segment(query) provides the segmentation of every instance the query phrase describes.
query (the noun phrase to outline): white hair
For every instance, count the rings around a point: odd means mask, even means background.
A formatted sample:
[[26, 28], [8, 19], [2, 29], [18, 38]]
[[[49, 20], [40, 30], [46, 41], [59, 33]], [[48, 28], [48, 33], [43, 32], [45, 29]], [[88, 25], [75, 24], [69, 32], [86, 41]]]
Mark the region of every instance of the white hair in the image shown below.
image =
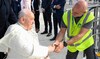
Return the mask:
[[20, 18], [26, 16], [26, 11], [27, 13], [26, 9], [22, 9], [19, 13], [18, 18]]
[[22, 9], [19, 13], [18, 18], [20, 18], [26, 16], [32, 16], [30, 15], [34, 16], [34, 15], [30, 10], [26, 9]]

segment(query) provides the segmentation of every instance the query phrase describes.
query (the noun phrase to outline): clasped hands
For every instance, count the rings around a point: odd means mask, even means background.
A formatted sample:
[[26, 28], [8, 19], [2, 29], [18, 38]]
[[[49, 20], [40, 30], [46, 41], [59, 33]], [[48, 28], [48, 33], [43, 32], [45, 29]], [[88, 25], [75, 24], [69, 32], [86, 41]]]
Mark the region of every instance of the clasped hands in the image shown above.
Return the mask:
[[[51, 53], [49, 52], [54, 52], [59, 53], [64, 47], [64, 43], [62, 42], [56, 42], [52, 44], [53, 45], [48, 46], [49, 53]], [[49, 54], [48, 55], [44, 58], [46, 59], [50, 59], [49, 56]]]
[[49, 46], [49, 52], [54, 52], [59, 53], [64, 47], [64, 43], [62, 42], [57, 42], [53, 43], [53, 44]]

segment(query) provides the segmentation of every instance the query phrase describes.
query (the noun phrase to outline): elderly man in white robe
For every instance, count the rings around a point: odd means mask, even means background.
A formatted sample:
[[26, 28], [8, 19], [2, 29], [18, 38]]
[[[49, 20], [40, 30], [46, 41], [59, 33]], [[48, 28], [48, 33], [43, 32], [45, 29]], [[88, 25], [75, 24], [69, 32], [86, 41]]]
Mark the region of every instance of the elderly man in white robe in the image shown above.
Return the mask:
[[48, 47], [39, 45], [38, 37], [34, 29], [31, 29], [35, 26], [33, 26], [34, 22], [34, 17], [33, 13], [29, 10], [28, 9], [24, 9], [20, 11], [19, 16], [19, 21], [17, 23], [10, 26], [9, 26], [8, 30], [7, 30], [5, 35], [0, 41], [0, 51], [8, 53], [8, 55], [6, 59], [48, 59], [45, 57], [47, 57], [49, 52], [53, 52], [55, 48], [56, 47], [51, 45], [49, 46]]

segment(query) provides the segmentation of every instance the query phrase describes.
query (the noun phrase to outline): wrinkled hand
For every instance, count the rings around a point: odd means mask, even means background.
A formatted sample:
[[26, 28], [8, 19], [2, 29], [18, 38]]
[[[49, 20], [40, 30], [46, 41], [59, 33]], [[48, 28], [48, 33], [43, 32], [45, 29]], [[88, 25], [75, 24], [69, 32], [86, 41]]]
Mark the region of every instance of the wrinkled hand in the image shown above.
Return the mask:
[[54, 45], [50, 45], [49, 47], [48, 45], [49, 52], [53, 52], [55, 50], [55, 46]]
[[60, 51], [64, 48], [63, 43], [64, 42], [60, 42], [59, 45], [54, 44], [55, 46], [55, 50], [53, 51], [57, 53], [62, 52]]

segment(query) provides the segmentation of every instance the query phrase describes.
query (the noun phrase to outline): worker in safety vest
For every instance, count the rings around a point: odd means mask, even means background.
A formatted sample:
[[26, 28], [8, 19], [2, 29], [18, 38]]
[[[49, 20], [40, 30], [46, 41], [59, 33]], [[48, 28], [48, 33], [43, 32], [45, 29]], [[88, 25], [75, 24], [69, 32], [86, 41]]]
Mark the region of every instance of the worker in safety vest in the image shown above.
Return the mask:
[[[66, 59], [76, 59], [79, 51], [84, 51], [85, 55], [86, 55], [86, 59], [96, 59], [96, 57], [94, 49], [94, 40], [92, 35], [92, 31], [91, 29], [92, 23], [94, 19], [94, 17], [93, 13], [88, 11], [87, 8], [88, 10], [88, 3], [84, 0], [79, 0], [74, 6], [72, 9], [65, 12], [64, 13], [62, 18], [63, 18], [62, 22], [62, 26], [59, 33], [56, 38], [56, 40], [54, 44], [56, 47], [55, 52], [59, 52], [65, 47], [63, 46], [67, 46], [68, 51], [67, 52]], [[67, 29], [67, 41], [63, 42], [62, 41], [63, 38], [65, 34], [65, 33]]]

